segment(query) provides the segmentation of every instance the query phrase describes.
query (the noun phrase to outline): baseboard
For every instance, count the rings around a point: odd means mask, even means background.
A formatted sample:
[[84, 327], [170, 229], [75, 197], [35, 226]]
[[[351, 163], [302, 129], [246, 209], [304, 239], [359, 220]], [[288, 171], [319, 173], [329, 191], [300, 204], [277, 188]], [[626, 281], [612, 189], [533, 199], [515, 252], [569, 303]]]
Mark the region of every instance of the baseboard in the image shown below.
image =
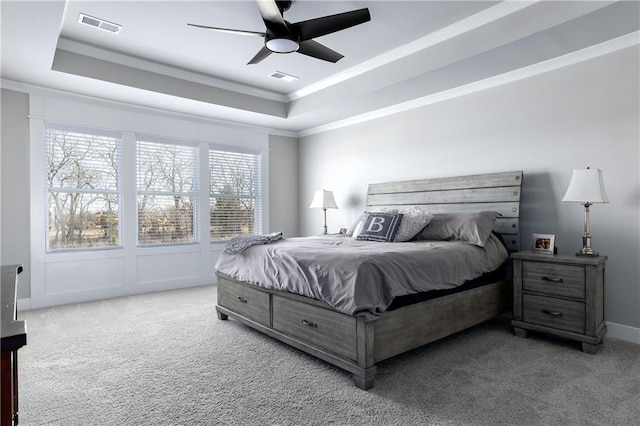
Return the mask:
[[627, 341], [633, 343], [640, 344], [640, 328], [632, 327], [616, 323], [606, 322], [607, 328], [607, 337], [609, 337]]

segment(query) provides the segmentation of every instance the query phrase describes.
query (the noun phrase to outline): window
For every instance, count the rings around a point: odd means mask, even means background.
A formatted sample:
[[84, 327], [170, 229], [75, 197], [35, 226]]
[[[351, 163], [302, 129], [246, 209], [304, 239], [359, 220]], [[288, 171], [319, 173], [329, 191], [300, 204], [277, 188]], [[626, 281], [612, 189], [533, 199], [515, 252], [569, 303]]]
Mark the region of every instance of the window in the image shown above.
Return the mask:
[[225, 241], [234, 237], [261, 233], [261, 156], [257, 154], [232, 152], [211, 149], [209, 153], [210, 183], [210, 237], [212, 242]]
[[143, 245], [187, 243], [196, 243], [196, 205], [198, 185], [198, 150], [196, 146], [143, 140], [137, 140], [137, 201], [138, 223], [138, 244]]
[[51, 125], [46, 125], [45, 129], [47, 180], [47, 250], [99, 248], [120, 246], [119, 218], [120, 187], [122, 156], [122, 143], [120, 135], [113, 133]]
[[[143, 246], [198, 243], [199, 154], [202, 143], [194, 144], [171, 141], [153, 137], [139, 136], [136, 143], [136, 175], [125, 178], [123, 172], [123, 143], [121, 133], [79, 128], [57, 125], [46, 125], [47, 187], [47, 250], [122, 247], [123, 181], [136, 183], [136, 206], [131, 206], [137, 213], [137, 243]], [[209, 230], [211, 242], [225, 242], [233, 237], [260, 234], [262, 230], [261, 156], [259, 152], [238, 152], [217, 148], [209, 148]], [[203, 207], [199, 214], [206, 214], [207, 207]]]

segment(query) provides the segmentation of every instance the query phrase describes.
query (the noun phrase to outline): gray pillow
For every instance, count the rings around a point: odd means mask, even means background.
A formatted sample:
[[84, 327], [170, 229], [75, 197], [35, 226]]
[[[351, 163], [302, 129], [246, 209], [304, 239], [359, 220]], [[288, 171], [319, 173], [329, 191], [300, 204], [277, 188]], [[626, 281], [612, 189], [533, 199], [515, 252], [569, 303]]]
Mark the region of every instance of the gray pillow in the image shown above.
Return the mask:
[[479, 211], [481, 212], [463, 213], [448, 213], [434, 214], [431, 220], [421, 233], [416, 236], [413, 240], [463, 241], [483, 248], [492, 231], [497, 217], [501, 216], [501, 213], [490, 211]]

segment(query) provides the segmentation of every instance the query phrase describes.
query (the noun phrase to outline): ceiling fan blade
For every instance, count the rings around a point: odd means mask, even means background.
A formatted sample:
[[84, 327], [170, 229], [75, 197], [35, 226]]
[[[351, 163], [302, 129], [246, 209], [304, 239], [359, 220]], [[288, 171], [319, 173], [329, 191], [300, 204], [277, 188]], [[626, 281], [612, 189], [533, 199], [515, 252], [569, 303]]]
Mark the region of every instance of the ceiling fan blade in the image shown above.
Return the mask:
[[258, 9], [267, 28], [279, 34], [283, 32], [288, 32], [287, 24], [286, 23], [275, 0], [256, 0]]
[[343, 58], [344, 56], [337, 52], [313, 40], [307, 40], [299, 43], [299, 48], [297, 52], [305, 55], [330, 62], [334, 63]]
[[351, 11], [290, 24], [291, 31], [299, 36], [300, 41], [308, 40], [345, 29], [370, 21], [371, 17], [368, 8], [365, 8]]
[[264, 37], [266, 33], [260, 32], [250, 31], [231, 29], [215, 27], [201, 25], [188, 23], [187, 25], [193, 27], [205, 29], [213, 31], [226, 33], [243, 35], [252, 36], [257, 36]]
[[252, 64], [256, 64], [260, 62], [271, 54], [272, 52], [264, 46], [263, 46], [259, 52], [247, 63], [247, 65]]

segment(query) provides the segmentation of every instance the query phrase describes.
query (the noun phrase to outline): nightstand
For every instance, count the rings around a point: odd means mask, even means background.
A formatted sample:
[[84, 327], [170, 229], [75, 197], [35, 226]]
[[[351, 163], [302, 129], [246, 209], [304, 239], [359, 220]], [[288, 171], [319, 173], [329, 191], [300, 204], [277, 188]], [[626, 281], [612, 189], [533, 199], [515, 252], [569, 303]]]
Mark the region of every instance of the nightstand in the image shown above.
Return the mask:
[[604, 318], [604, 289], [606, 256], [587, 257], [570, 254], [541, 254], [531, 251], [523, 251], [512, 254], [513, 262], [514, 302], [512, 323], [516, 336], [527, 337], [529, 331], [543, 332], [582, 342], [582, 351], [591, 354], [595, 354], [607, 331]]

